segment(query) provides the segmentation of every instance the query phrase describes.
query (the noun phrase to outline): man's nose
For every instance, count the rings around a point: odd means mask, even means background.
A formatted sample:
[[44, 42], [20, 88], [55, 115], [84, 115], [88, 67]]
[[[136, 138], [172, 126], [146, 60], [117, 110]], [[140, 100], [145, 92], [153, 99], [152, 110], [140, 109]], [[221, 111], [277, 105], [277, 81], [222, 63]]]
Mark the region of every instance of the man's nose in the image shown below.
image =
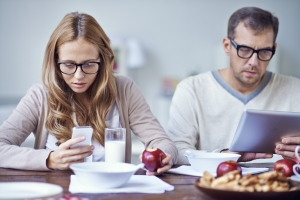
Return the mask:
[[252, 65], [250, 66], [257, 66], [258, 64], [258, 59], [259, 61], [258, 56], [258, 55], [255, 51], [255, 54], [254, 52], [251, 58], [249, 58], [248, 63]]

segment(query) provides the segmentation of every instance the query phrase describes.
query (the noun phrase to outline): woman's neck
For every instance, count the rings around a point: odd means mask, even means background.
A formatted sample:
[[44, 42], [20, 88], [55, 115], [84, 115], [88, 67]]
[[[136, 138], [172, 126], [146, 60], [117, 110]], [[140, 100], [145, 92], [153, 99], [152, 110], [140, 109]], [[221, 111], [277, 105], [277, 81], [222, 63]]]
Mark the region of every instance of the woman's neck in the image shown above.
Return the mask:
[[88, 97], [87, 93], [78, 93], [77, 92], [76, 97], [87, 109], [89, 107], [90, 103], [90, 101]]

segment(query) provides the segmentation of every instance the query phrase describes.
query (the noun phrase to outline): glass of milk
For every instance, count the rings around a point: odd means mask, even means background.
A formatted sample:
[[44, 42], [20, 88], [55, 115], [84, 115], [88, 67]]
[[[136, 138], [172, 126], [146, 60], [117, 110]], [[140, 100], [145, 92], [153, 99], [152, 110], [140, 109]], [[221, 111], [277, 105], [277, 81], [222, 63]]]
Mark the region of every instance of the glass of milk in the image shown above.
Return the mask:
[[105, 162], [125, 162], [125, 149], [126, 133], [126, 129], [124, 128], [105, 128]]

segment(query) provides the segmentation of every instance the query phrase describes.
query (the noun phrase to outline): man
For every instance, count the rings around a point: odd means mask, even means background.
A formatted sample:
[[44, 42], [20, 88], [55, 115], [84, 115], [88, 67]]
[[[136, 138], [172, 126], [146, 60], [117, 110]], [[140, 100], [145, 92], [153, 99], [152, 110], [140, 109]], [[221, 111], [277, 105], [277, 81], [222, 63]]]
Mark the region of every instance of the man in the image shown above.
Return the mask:
[[[175, 143], [179, 151], [180, 156], [177, 162], [179, 164], [187, 164], [188, 162], [184, 155], [186, 150], [197, 149], [218, 152], [227, 152], [230, 145], [242, 113], [244, 109], [272, 110], [283, 111], [291, 111], [300, 112], [300, 80], [296, 78], [272, 73], [267, 71], [267, 67], [277, 48], [276, 39], [278, 31], [278, 18], [274, 16], [269, 12], [255, 7], [246, 7], [238, 10], [230, 17], [228, 25], [228, 36], [223, 39], [223, 45], [225, 52], [230, 58], [229, 67], [215, 71], [203, 73], [188, 78], [180, 82], [177, 87], [174, 95], [170, 109], [170, 119], [168, 125], [168, 133]], [[280, 144], [277, 144], [275, 152], [285, 157], [293, 158], [296, 145], [300, 145], [300, 134], [299, 137], [293, 137], [283, 138]], [[271, 158], [274, 154], [256, 153], [241, 153], [240, 161], [248, 161], [259, 158]]]

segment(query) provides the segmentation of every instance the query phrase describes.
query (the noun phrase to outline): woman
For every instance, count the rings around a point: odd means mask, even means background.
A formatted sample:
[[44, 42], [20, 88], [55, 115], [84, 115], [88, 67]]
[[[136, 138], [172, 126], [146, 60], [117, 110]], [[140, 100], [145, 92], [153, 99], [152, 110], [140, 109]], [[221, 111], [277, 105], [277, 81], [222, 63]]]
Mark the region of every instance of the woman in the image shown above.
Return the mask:
[[[144, 98], [132, 80], [128, 78], [114, 75], [112, 69], [114, 58], [109, 39], [95, 19], [89, 15], [76, 12], [66, 15], [52, 34], [46, 48], [42, 72], [43, 85], [33, 85], [22, 99], [10, 117], [4, 122], [0, 128], [0, 167], [33, 170], [67, 170], [71, 164], [81, 162], [93, 153], [94, 161], [104, 161], [104, 128], [109, 127], [121, 127], [126, 128], [126, 162], [130, 162], [131, 154], [131, 130], [144, 143], [147, 148], [160, 148], [168, 155], [163, 161], [166, 165], [155, 172], [146, 171], [148, 175], [160, 174], [168, 170], [176, 160], [178, 154], [174, 143], [170, 140], [157, 120], [152, 114]], [[72, 145], [85, 139], [77, 138], [71, 139], [72, 130], [73, 126], [92, 126], [94, 130], [93, 135], [93, 145], [69, 149]], [[32, 131], [35, 136], [35, 149], [19, 147]]]

